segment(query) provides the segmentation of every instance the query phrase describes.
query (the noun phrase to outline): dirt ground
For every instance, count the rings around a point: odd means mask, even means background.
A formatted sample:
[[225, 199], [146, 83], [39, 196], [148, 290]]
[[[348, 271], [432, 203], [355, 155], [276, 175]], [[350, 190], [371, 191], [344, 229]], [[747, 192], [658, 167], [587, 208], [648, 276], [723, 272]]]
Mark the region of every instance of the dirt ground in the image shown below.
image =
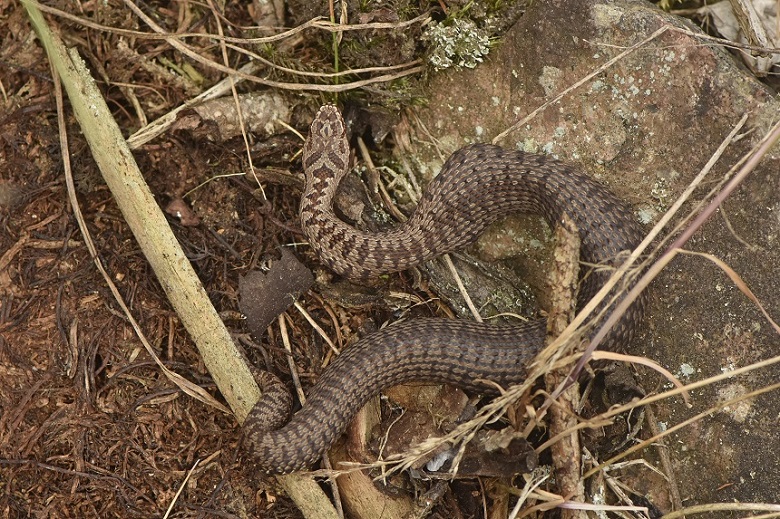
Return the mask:
[[[301, 517], [300, 513], [274, 480], [252, 470], [239, 446], [241, 435], [236, 419], [184, 394], [168, 380], [150, 358], [95, 265], [78, 226], [65, 182], [52, 72], [20, 2], [0, 1], [0, 314], [0, 509], [5, 517], [158, 517], [175, 501], [174, 517]], [[250, 155], [262, 181], [266, 202], [262, 203], [248, 166], [246, 144], [240, 135], [223, 139], [218, 122], [206, 121], [170, 130], [135, 151], [136, 161], [214, 306], [253, 362], [281, 374], [289, 371], [280, 333], [272, 327], [262, 340], [253, 339], [239, 309], [239, 277], [264, 266], [264, 257], [286, 245], [310, 267], [318, 264], [300, 233], [296, 215], [301, 181], [300, 138], [291, 131], [255, 132], [250, 137]], [[760, 312], [713, 263], [684, 256], [656, 281], [650, 319], [633, 352], [658, 360], [686, 382], [780, 355], [779, 339]], [[776, 391], [732, 405], [688, 426], [670, 440], [682, 495], [668, 495], [641, 472], [626, 475], [638, 494], [656, 499], [657, 510], [668, 511], [675, 499], [687, 505], [733, 501], [777, 503], [780, 487], [779, 403]], [[104, 267], [165, 365], [221, 400], [220, 394], [123, 218], [66, 103], [66, 121], [77, 201]], [[123, 133], [128, 136], [143, 126], [139, 113], [153, 121], [224, 77], [221, 72], [186, 59], [162, 40], [110, 32], [54, 13], [46, 17], [86, 59]], [[688, 246], [713, 253], [741, 275], [776, 321], [779, 311], [780, 178], [777, 158], [750, 178]], [[362, 332], [394, 318], [398, 311], [393, 303], [376, 303], [360, 293], [352, 304], [329, 302], [320, 283], [299, 302], [330, 336]], [[695, 391], [696, 409], [688, 410], [677, 401], [653, 407], [653, 421], [667, 428], [710, 406], [777, 382], [777, 366]], [[415, 106], [425, 89], [408, 78], [394, 81], [392, 89], [373, 84], [339, 98], [361, 106], [383, 104], [387, 110], [368, 114], [376, 140], [379, 127], [393, 127], [399, 107]], [[369, 58], [358, 50], [367, 43], [356, 36], [341, 43], [352, 68], [396, 64], [416, 58], [419, 30], [413, 27], [404, 37], [371, 38]], [[294, 359], [306, 387], [315, 381], [330, 350], [299, 314], [289, 312]], [[253, 50], [287, 67], [318, 71], [329, 67], [330, 37], [306, 32], [302, 40], [279, 52], [257, 45]], [[218, 33], [212, 14], [205, 6], [176, 3], [143, 7], [168, 31]], [[98, 25], [137, 30], [148, 30], [127, 6], [112, 3], [56, 4], [58, 8]], [[429, 517], [482, 517], [482, 487], [474, 482], [457, 482]], [[305, 134], [315, 108], [333, 95], [290, 93], [290, 125]], [[233, 2], [224, 7], [227, 33], [249, 38], [252, 10]], [[328, 11], [310, 13], [307, 3], [289, 2], [288, 27]], [[690, 170], [680, 167], [683, 177], [662, 186], [667, 201], [685, 187]], [[403, 275], [384, 281], [393, 289], [415, 292], [413, 276]], [[360, 23], [396, 21], [391, 10], [377, 8]], [[647, 393], [663, 389], [659, 377], [642, 372], [639, 378]], [[612, 187], [638, 205], [658, 202], [651, 195], [639, 200], [612, 178]], [[201, 39], [197, 49], [219, 63], [220, 48]], [[445, 316], [441, 308], [422, 305], [413, 314]], [[283, 71], [272, 71], [266, 79], [288, 81]], [[166, 63], [182, 76], [162, 75]], [[190, 473], [181, 496], [175, 494]], [[617, 152], [610, 160], [627, 160]]]

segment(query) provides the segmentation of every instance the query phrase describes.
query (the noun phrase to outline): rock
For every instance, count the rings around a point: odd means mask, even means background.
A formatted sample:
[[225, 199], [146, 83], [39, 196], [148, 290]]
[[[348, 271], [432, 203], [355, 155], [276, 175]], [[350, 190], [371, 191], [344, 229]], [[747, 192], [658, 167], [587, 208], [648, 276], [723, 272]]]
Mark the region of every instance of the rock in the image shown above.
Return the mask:
[[[776, 120], [780, 107], [772, 92], [737, 64], [733, 56], [708, 40], [698, 38], [699, 29], [644, 2], [561, 0], [535, 3], [489, 54], [486, 62], [472, 70], [448, 70], [431, 78], [428, 108], [417, 108], [395, 141], [404, 144], [400, 152], [417, 162], [416, 166], [430, 178], [450, 152], [470, 142], [488, 142], [542, 106], [538, 112], [498, 142], [501, 146], [545, 153], [580, 165], [636, 208], [636, 217], [649, 229], [683, 191], [743, 115], [750, 113], [743, 139], [731, 145], [711, 175], [713, 183], [761, 138]], [[780, 340], [759, 312], [715, 265], [700, 258], [678, 258], [651, 287], [653, 301], [646, 332], [630, 349], [650, 357], [674, 371], [685, 362], [696, 370], [685, 382], [692, 382], [778, 354]], [[775, 392], [764, 395], [737, 421], [727, 412], [697, 422], [667, 439], [677, 484], [686, 504], [731, 501], [773, 502], [780, 493], [780, 447], [775, 436], [780, 399]], [[737, 271], [775, 317], [780, 307], [777, 272], [780, 261], [780, 164], [776, 155], [763, 163], [724, 205], [728, 221], [719, 216], [709, 221], [687, 246], [719, 256]], [[693, 410], [670, 398], [655, 408], [661, 426], [671, 426], [718, 403], [718, 385], [696, 390]], [[755, 372], [739, 382], [751, 391], [779, 380], [777, 367]], [[653, 389], [659, 378], [652, 373], [644, 387]], [[480, 240], [488, 244], [498, 239], [488, 233]], [[557, 100], [556, 96], [581, 81], [580, 85]], [[632, 52], [625, 51], [664, 30]], [[653, 459], [657, 454], [650, 448], [642, 456]], [[624, 53], [613, 65], [607, 63]]]

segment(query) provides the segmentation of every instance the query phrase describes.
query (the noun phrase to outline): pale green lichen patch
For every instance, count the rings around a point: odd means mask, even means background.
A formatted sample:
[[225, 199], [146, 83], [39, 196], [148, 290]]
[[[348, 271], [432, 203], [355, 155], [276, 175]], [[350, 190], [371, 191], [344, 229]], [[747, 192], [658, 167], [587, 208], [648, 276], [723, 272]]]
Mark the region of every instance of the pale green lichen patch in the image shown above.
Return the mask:
[[659, 210], [664, 210], [668, 205], [670, 194], [670, 189], [669, 182], [665, 177], [659, 178], [653, 183], [650, 194], [654, 199], [658, 201], [658, 206]]
[[638, 221], [644, 225], [650, 224], [654, 219], [657, 214], [656, 210], [650, 207], [642, 207], [637, 211], [637, 215]]
[[427, 60], [437, 69], [445, 69], [455, 66], [460, 67], [473, 68], [482, 61], [489, 51], [489, 38], [487, 32], [477, 27], [475, 23], [469, 20], [461, 19], [456, 19], [447, 24], [434, 24], [425, 32], [424, 36], [430, 43], [432, 49]]

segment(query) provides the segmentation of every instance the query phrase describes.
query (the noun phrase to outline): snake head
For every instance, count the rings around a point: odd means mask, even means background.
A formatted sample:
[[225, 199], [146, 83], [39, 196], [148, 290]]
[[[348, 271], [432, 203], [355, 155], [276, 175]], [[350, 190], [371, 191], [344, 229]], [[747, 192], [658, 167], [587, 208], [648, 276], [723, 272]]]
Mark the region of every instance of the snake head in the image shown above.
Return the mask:
[[335, 105], [327, 104], [320, 108], [311, 125], [310, 132], [303, 149], [303, 165], [307, 176], [321, 172], [326, 169], [339, 180], [348, 169], [349, 151], [349, 144], [347, 139], [346, 126], [340, 111]]

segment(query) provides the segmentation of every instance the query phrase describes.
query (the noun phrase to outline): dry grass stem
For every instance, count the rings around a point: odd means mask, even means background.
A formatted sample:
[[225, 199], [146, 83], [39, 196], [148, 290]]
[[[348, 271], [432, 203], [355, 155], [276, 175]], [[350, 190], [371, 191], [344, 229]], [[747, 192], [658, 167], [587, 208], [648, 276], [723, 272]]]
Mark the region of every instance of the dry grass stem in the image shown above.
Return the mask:
[[307, 321], [318, 333], [328, 345], [332, 351], [334, 353], [338, 355], [340, 351], [324, 330], [322, 328], [311, 316], [301, 304], [297, 300], [293, 303], [295, 307]]
[[298, 398], [302, 405], [305, 405], [306, 398], [302, 388], [298, 374], [297, 366], [294, 360], [290, 341], [286, 323], [287, 316], [284, 311], [277, 319], [279, 324], [280, 332], [284, 348], [287, 353], [288, 366], [291, 376]]
[[598, 466], [590, 470], [583, 475], [584, 479], [594, 474], [598, 471], [635, 452], [644, 449], [660, 439], [665, 437], [705, 417], [709, 416], [722, 409], [733, 405], [740, 402], [780, 388], [780, 383], [776, 383], [744, 394], [711, 407], [704, 411], [658, 434], [631, 447], [626, 450], [602, 463]]
[[422, 60], [418, 59], [413, 61], [394, 65], [370, 67], [333, 72], [314, 72], [294, 69], [278, 65], [256, 53], [246, 49], [238, 45], [226, 44], [226, 48], [233, 50], [250, 58], [269, 68], [292, 75], [323, 79], [331, 79], [354, 75], [408, 69], [417, 66], [422, 65]]
[[752, 252], [757, 252], [763, 249], [759, 246], [755, 245], [748, 242], [739, 235], [733, 227], [729, 218], [726, 211], [725, 206], [720, 206], [720, 214], [727, 228], [735, 240], [739, 242]]
[[[130, 149], [139, 149], [145, 144], [166, 131], [176, 122], [179, 113], [185, 110], [201, 104], [207, 101], [221, 97], [231, 90], [234, 84], [234, 79], [229, 76], [194, 98], [189, 100], [160, 117], [148, 125], [138, 130], [126, 140]], [[251, 75], [260, 70], [259, 64], [251, 62], [242, 66], [238, 71], [243, 75]]]
[[[398, 22], [376, 22], [361, 24], [338, 24], [324, 20], [320, 16], [293, 28], [285, 30], [269, 36], [250, 38], [241, 38], [222, 36], [200, 32], [186, 32], [170, 34], [160, 30], [157, 34], [140, 31], [136, 31], [98, 24], [88, 19], [77, 16], [65, 11], [30, 0], [27, 4], [34, 6], [41, 11], [97, 31], [121, 35], [140, 40], [166, 40], [173, 37], [183, 39], [204, 39], [228, 43], [253, 45], [273, 43], [295, 36], [308, 29], [312, 28], [336, 33], [349, 31], [402, 29], [416, 24], [427, 25], [431, 21], [430, 13], [426, 12], [412, 19]], [[247, 27], [239, 27], [244, 30], [256, 29], [269, 30], [279, 30], [262, 27]]]
[[[238, 119], [238, 124], [240, 128], [250, 172], [260, 190], [264, 201], [266, 197], [262, 184], [257, 177], [252, 156], [251, 144], [246, 127], [243, 112], [236, 87], [236, 82], [231, 75], [228, 79], [236, 109], [235, 113]], [[218, 11], [214, 5], [212, 0], [206, 0], [209, 6], [215, 15], [214, 17], [219, 35], [220, 37], [224, 37], [224, 32], [222, 28], [221, 18], [218, 14]], [[220, 49], [224, 66], [229, 66], [230, 62], [225, 41], [220, 41]]]
[[720, 511], [747, 512], [754, 511], [771, 511], [775, 513], [758, 516], [748, 516], [752, 519], [759, 517], [780, 517], [780, 504], [752, 503], [715, 503], [688, 507], [665, 515], [660, 519], [672, 519], [683, 518], [690, 515], [703, 514], [709, 514]]
[[195, 460], [191, 468], [188, 470], [186, 475], [179, 486], [166, 511], [162, 519], [167, 519], [173, 511], [173, 509], [178, 500], [178, 499], [185, 488], [188, 482], [200, 463], [200, 460]]
[[[391, 181], [387, 183], [386, 189], [393, 189], [397, 187], [397, 184], [400, 184], [412, 203], [417, 204], [420, 197], [421, 196], [419, 187], [414, 180], [414, 176], [408, 173], [408, 170], [403, 174], [397, 172], [389, 167], [385, 166], [383, 167], [378, 167], [377, 170], [390, 176]], [[408, 168], [408, 163], [406, 165]]]
[[[575, 425], [559, 432], [537, 447], [535, 449], [537, 453], [541, 453], [547, 449], [560, 442], [564, 438], [577, 432], [584, 429], [598, 429], [612, 424], [612, 419], [606, 419], [600, 420], [598, 416], [594, 418], [586, 421], [582, 421]], [[552, 408], [558, 407], [557, 403], [552, 406]]]
[[[568, 339], [568, 334], [578, 327], [582, 325], [589, 316], [608, 294], [621, 280], [625, 274], [644, 252], [649, 245], [657, 238], [709, 172], [728, 146], [732, 142], [747, 120], [746, 113], [735, 126], [695, 178], [667, 211], [625, 262], [618, 268], [605, 285], [579, 313], [570, 325], [569, 329], [558, 339], [562, 342]], [[574, 379], [574, 374], [580, 371], [608, 332], [636, 299], [654, 276], [650, 277], [646, 274], [623, 299], [592, 338], [582, 357], [572, 370], [569, 380], [560, 386], [553, 396], [562, 391], [566, 384], [570, 384]], [[646, 267], [650, 260], [643, 261], [638, 268], [640, 270]], [[554, 343], [548, 348], [553, 350], [559, 346]], [[654, 266], [659, 273], [661, 268]], [[657, 247], [653, 254], [657, 253]], [[596, 316], [596, 320], [602, 316]]]
[[464, 284], [449, 254], [442, 255], [442, 257], [446, 264], [451, 275], [457, 286], [459, 291], [476, 322], [483, 322], [483, 320], [479, 313]]
[[526, 477], [526, 483], [523, 488], [514, 507], [508, 516], [508, 519], [516, 519], [522, 507], [537, 488], [538, 488], [549, 478], [549, 474], [545, 474], [538, 477], [533, 477], [533, 474]]

